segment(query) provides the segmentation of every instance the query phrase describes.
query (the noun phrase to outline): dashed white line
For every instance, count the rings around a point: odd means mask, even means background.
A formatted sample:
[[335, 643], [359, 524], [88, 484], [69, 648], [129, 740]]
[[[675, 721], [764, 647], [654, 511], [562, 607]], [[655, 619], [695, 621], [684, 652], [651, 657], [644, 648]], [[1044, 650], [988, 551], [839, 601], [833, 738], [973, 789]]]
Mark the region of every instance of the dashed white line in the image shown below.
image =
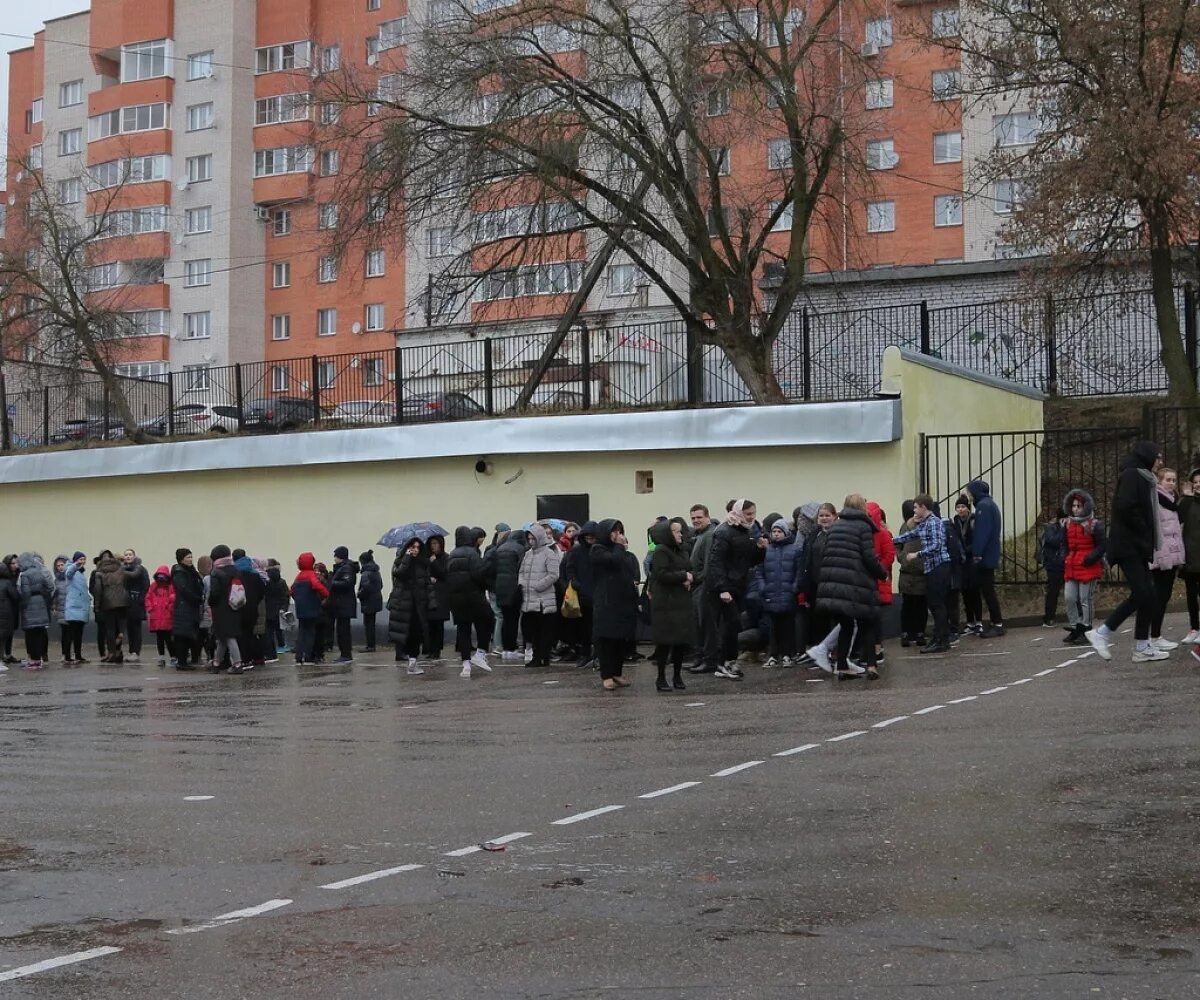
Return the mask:
[[1025, 684], [1030, 682], [1034, 677], [1027, 677], [1010, 682], [1010, 686], [1017, 686]]
[[1054, 672], [1059, 668], [1056, 667], [1051, 667], [1037, 673], [1032, 676], [1037, 677], [1043, 677], [1048, 675]]
[[702, 702], [695, 702], [691, 703], [685, 703], [685, 707], [704, 707], [706, 703]]
[[460, 857], [479, 852], [483, 849], [477, 845], [472, 845], [447, 852], [442, 856], [449, 857]]
[[623, 809], [624, 805], [611, 805], [572, 815], [558, 820], [552, 821], [552, 825], [569, 825], [611, 812]]
[[319, 888], [335, 890], [347, 888], [393, 875], [423, 868], [422, 864], [408, 864], [379, 870], [354, 877], [322, 885]]
[[817, 748], [820, 744], [813, 743], [810, 743], [795, 747], [773, 754], [774, 757], [782, 757], [789, 756], [805, 752], [809, 750]]
[[827, 739], [825, 742], [838, 742], [857, 737], [862, 735], [866, 735], [866, 731], [855, 731], [847, 733]]
[[182, 797], [184, 801], [194, 802], [199, 801], [208, 801], [214, 799], [214, 795], [189, 795]]
[[651, 799], [663, 796], [687, 789], [702, 784], [698, 781], [688, 781], [640, 795], [639, 799]]
[[918, 710], [913, 713], [915, 715], [925, 715], [942, 709], [947, 706], [944, 704], [937, 704]]
[[533, 834], [529, 832], [515, 832], [491, 839], [485, 843], [493, 845], [503, 845], [532, 836]]
[[882, 729], [909, 718], [907, 715], [902, 715], [873, 724], [871, 728], [876, 729]]
[[1032, 643], [1042, 642], [1045, 638], [1045, 636], [1041, 636], [1031, 640]]
[[1002, 692], [1008, 689], [1008, 685], [1003, 685], [980, 692], [981, 695], [989, 695]]
[[945, 704], [949, 705], [955, 705], [977, 700], [978, 696], [976, 695], [969, 695], [961, 698], [950, 700]]
[[712, 774], [711, 777], [725, 777], [749, 769], [765, 762], [761, 760], [752, 760], [741, 764], [732, 766], [719, 771]]
[[84, 962], [120, 952], [124, 949], [117, 947], [98, 947], [91, 949], [69, 954], [45, 960], [34, 964], [0, 972], [0, 982], [6, 982], [48, 971], [64, 966]]
[[178, 935], [196, 933], [214, 929], [275, 910], [291, 904], [293, 900], [287, 899], [274, 899], [255, 906], [219, 915], [201, 924], [167, 930], [167, 934]]

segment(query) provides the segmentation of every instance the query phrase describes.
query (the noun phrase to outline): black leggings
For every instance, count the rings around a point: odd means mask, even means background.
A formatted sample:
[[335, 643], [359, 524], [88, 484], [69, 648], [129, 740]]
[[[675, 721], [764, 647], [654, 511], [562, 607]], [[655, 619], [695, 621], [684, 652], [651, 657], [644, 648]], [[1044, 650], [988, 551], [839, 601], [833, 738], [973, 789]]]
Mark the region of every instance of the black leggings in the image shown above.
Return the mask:
[[685, 645], [674, 645], [658, 644], [655, 649], [654, 656], [658, 672], [658, 680], [661, 682], [665, 681], [665, 671], [669, 657], [672, 663], [674, 680], [680, 681], [683, 662], [689, 648]]
[[1184, 573], [1183, 578], [1185, 583], [1188, 613], [1189, 617], [1189, 628], [1194, 631], [1200, 631], [1200, 577]]
[[1163, 622], [1168, 604], [1173, 591], [1177, 570], [1177, 568], [1163, 570], [1157, 569], [1151, 571], [1156, 593], [1157, 609], [1151, 624], [1151, 638], [1160, 638]]
[[[445, 620], [429, 620], [425, 643], [425, 652], [429, 657], [440, 658], [445, 644]], [[373, 645], [372, 641], [367, 645]]]
[[907, 593], [901, 596], [901, 624], [902, 632], [911, 638], [925, 634], [928, 611], [926, 596]]
[[173, 658], [175, 655], [171, 632], [168, 630], [156, 630], [154, 634], [156, 638], [157, 652], [160, 657], [168, 656]]
[[796, 614], [794, 609], [782, 612], [769, 612], [770, 632], [769, 655], [776, 658], [793, 657], [796, 651]]
[[24, 629], [24, 634], [27, 656], [30, 661], [42, 662], [48, 654], [49, 638], [49, 632], [48, 627]]
[[[456, 648], [464, 662], [468, 660], [476, 648], [486, 651], [494, 629], [495, 620], [489, 609], [486, 615], [474, 617], [454, 612], [453, 617], [456, 630]], [[478, 645], [472, 643], [472, 632], [473, 628]]]
[[1158, 609], [1158, 598], [1153, 578], [1146, 562], [1137, 556], [1120, 559], [1117, 563], [1128, 584], [1130, 592], [1126, 598], [1110, 615], [1104, 624], [1108, 631], [1115, 633], [1130, 615], [1135, 613], [1135, 641], [1149, 640], [1151, 624]]

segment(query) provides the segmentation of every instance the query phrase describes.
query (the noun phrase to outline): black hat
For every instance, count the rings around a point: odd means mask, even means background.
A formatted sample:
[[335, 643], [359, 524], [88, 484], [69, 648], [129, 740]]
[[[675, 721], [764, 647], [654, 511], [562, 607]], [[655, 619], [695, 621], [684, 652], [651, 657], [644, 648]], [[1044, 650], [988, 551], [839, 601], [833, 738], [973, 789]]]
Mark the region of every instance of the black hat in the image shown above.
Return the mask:
[[349, 556], [349, 552], [347, 546], [338, 546], [334, 551], [334, 557], [343, 560], [348, 560]]

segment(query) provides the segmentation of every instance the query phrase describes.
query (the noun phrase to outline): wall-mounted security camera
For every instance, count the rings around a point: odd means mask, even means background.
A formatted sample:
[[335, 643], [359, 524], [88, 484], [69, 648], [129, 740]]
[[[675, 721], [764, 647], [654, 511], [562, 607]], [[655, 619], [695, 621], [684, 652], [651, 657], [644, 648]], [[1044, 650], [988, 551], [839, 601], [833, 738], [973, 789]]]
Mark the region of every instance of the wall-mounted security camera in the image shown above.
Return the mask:
[[475, 464], [475, 472], [479, 475], [491, 475], [494, 470], [493, 464], [484, 458], [479, 458]]

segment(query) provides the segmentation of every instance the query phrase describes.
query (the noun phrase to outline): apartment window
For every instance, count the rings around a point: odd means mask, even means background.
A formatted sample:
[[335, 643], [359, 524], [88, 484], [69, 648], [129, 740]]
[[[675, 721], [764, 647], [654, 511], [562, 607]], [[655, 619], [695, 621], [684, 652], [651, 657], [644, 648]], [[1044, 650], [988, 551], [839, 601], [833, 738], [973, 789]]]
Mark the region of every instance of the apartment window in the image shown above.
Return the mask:
[[768, 168], [772, 170], [790, 169], [791, 163], [791, 151], [789, 138], [768, 140], [767, 150]]
[[59, 95], [59, 107], [62, 108], [76, 106], [83, 103], [83, 80], [80, 79], [61, 84]]
[[451, 227], [431, 227], [428, 231], [428, 257], [442, 257], [451, 255], [453, 251], [453, 231]]
[[381, 303], [374, 303], [365, 305], [365, 329], [370, 332], [381, 331], [385, 328], [385, 316], [384, 305]]
[[272, 366], [272, 391], [281, 393], [288, 391], [290, 383], [290, 374], [287, 366]]
[[[484, 279], [478, 293], [480, 301], [488, 301], [529, 296], [564, 294], [578, 290], [582, 273], [582, 262], [570, 261], [514, 268], [490, 273]], [[453, 297], [443, 297], [438, 307], [439, 316], [448, 308], [453, 308]]]
[[1027, 184], [1024, 180], [1008, 178], [997, 181], [994, 188], [994, 211], [998, 214], [1011, 214], [1024, 198], [1027, 192]]
[[335, 124], [339, 121], [341, 108], [338, 103], [330, 101], [331, 102], [323, 102], [320, 107], [320, 124], [325, 125], [331, 125]]
[[1031, 144], [1035, 142], [1040, 131], [1040, 122], [1037, 114], [1030, 112], [1008, 114], [993, 116], [993, 133], [996, 145], [1002, 147], [1013, 147]]
[[708, 235], [713, 238], [720, 236], [722, 232], [728, 232], [728, 208], [722, 208], [719, 213], [715, 208], [709, 208], [706, 217]]
[[635, 294], [637, 290], [639, 273], [637, 265], [630, 263], [610, 265], [607, 269], [608, 292], [609, 296], [625, 296]]
[[730, 92], [728, 87], [714, 87], [705, 94], [705, 109], [707, 117], [714, 117], [728, 114], [730, 109]]
[[891, 78], [867, 81], [865, 92], [865, 105], [868, 110], [888, 108], [893, 107], [893, 82]]
[[896, 166], [898, 159], [895, 149], [893, 139], [878, 140], [868, 141], [866, 147], [866, 155], [868, 170], [889, 170]]
[[255, 151], [255, 177], [261, 177], [310, 171], [312, 164], [312, 146], [299, 146], [283, 147]]
[[366, 276], [370, 278], [383, 276], [385, 274], [386, 262], [386, 258], [385, 251], [381, 249], [369, 250], [366, 255]]
[[891, 46], [893, 41], [892, 28], [892, 22], [889, 17], [867, 20], [865, 27], [864, 42], [880, 49]]
[[185, 338], [191, 340], [210, 338], [210, 312], [184, 313]]
[[211, 101], [191, 106], [187, 107], [187, 128], [189, 132], [209, 129], [213, 127], [213, 105]]
[[460, 10], [455, 0], [431, 0], [428, 7], [428, 19], [430, 24], [441, 24], [453, 21], [459, 14]]
[[167, 38], [122, 45], [121, 83], [162, 77], [167, 75], [170, 43]]
[[317, 278], [318, 282], [323, 283], [328, 283], [336, 281], [338, 276], [338, 265], [336, 256], [323, 256], [318, 259]]
[[185, 232], [190, 235], [212, 232], [212, 209], [210, 205], [185, 210]]
[[60, 157], [82, 153], [82, 128], [76, 128], [63, 131], [59, 133], [58, 153]]
[[30, 125], [40, 123], [44, 120], [44, 99], [40, 97], [35, 99], [31, 102], [30, 117]]
[[165, 155], [153, 155], [133, 157], [121, 160], [108, 161], [88, 168], [92, 181], [98, 188], [110, 188], [125, 183], [132, 184], [167, 179], [170, 175], [170, 157]]
[[93, 219], [98, 229], [97, 235], [101, 238], [134, 235], [152, 232], [162, 232], [166, 230], [168, 215], [167, 206], [146, 206], [146, 207], [113, 211], [104, 216]]
[[321, 203], [318, 207], [318, 225], [321, 230], [328, 230], [337, 228], [339, 215], [337, 203]]
[[187, 55], [187, 79], [191, 81], [210, 78], [214, 75], [214, 54], [211, 50]]
[[953, 163], [962, 161], [962, 132], [950, 132], [936, 133], [933, 138], [933, 163]]
[[320, 175], [324, 177], [334, 176], [339, 173], [339, 155], [337, 150], [323, 150], [320, 155]]
[[210, 387], [210, 365], [185, 365], [183, 370], [185, 374], [186, 391], [208, 391]]
[[867, 232], [872, 233], [879, 233], [895, 231], [895, 205], [894, 200], [867, 202]]
[[307, 41], [289, 43], [263, 47], [256, 49], [256, 73], [261, 74], [286, 70], [303, 69], [309, 68], [311, 60], [311, 43]]
[[377, 64], [380, 48], [378, 36], [368, 36], [365, 41], [365, 46], [366, 60], [369, 66]]
[[[789, 231], [793, 228], [794, 208], [794, 203], [789, 203], [774, 222], [771, 227], [771, 232]], [[769, 206], [769, 214], [773, 215], [779, 208], [781, 202], [771, 202]]]
[[317, 372], [318, 389], [331, 389], [335, 387], [337, 368], [335, 362], [327, 361], [323, 361], [318, 363]]
[[[369, 358], [363, 359], [362, 368], [362, 378], [364, 387], [376, 387], [384, 385], [384, 360], [380, 358]], [[381, 325], [378, 329], [382, 329]]]
[[728, 176], [730, 173], [730, 151], [728, 147], [719, 146], [709, 147], [709, 153], [715, 165], [718, 176]]
[[949, 69], [933, 71], [931, 88], [934, 101], [946, 101], [956, 99], [960, 96], [960, 74], [958, 70]]
[[169, 334], [170, 315], [169, 311], [155, 309], [130, 312], [123, 314], [125, 320], [128, 324], [131, 336], [139, 337], [146, 336], [163, 336]]
[[706, 15], [701, 28], [701, 43], [712, 45], [721, 45], [748, 39], [753, 40], [759, 37], [759, 21], [758, 10], [751, 8], [746, 8], [735, 11], [722, 10]]
[[148, 380], [164, 380], [169, 372], [169, 366], [167, 362], [142, 362], [136, 363], [117, 364], [113, 366], [114, 373], [120, 376]]
[[120, 263], [112, 262], [88, 267], [86, 287], [87, 291], [96, 291], [115, 287], [120, 279]]
[[328, 73], [337, 71], [340, 67], [340, 46], [336, 45], [325, 46], [321, 51], [321, 68], [322, 72]]
[[318, 336], [331, 336], [336, 334], [337, 330], [337, 310], [333, 308], [318, 309], [317, 316], [317, 330]]
[[93, 116], [88, 119], [89, 131], [89, 142], [121, 134], [161, 129], [169, 126], [169, 105], [165, 103], [151, 104], [127, 107]]
[[211, 283], [211, 259], [199, 259], [197, 260], [185, 261], [185, 287], [197, 287], [206, 286]]
[[370, 224], [382, 223], [386, 216], [389, 201], [387, 193], [377, 193], [368, 196], [366, 216], [366, 222]]
[[281, 341], [290, 339], [290, 314], [276, 314], [271, 317], [272, 327], [272, 339], [276, 341]]
[[943, 195], [934, 198], [934, 226], [939, 227], [962, 226], [962, 200], [960, 195]]
[[931, 24], [933, 38], [957, 37], [959, 33], [959, 7], [944, 7], [933, 9]]
[[378, 11], [380, 8], [380, 0], [367, 0], [366, 10], [371, 11]]
[[255, 125], [275, 124], [309, 119], [312, 95], [305, 93], [293, 93], [258, 99], [255, 104], [256, 111], [255, 118]]
[[44, 160], [43, 149], [43, 145], [39, 144], [31, 146], [27, 157], [28, 165], [31, 170], [38, 170], [42, 169]]
[[58, 202], [63, 205], [79, 204], [82, 200], [83, 186], [80, 178], [75, 177], [58, 181], [57, 186]]
[[274, 288], [283, 288], [290, 287], [290, 261], [278, 261], [273, 263], [272, 268], [272, 284]]
[[292, 214], [290, 209], [276, 209], [272, 214], [272, 232], [275, 237], [281, 237], [290, 235], [292, 228]]
[[127, 266], [127, 284], [142, 286], [160, 284], [165, 280], [165, 258], [144, 258], [130, 261]]
[[212, 154], [204, 154], [199, 156], [186, 158], [187, 179], [189, 183], [198, 183], [212, 180]]
[[379, 27], [379, 47], [381, 51], [389, 50], [404, 44], [406, 32], [406, 18], [402, 17], [382, 22]]

